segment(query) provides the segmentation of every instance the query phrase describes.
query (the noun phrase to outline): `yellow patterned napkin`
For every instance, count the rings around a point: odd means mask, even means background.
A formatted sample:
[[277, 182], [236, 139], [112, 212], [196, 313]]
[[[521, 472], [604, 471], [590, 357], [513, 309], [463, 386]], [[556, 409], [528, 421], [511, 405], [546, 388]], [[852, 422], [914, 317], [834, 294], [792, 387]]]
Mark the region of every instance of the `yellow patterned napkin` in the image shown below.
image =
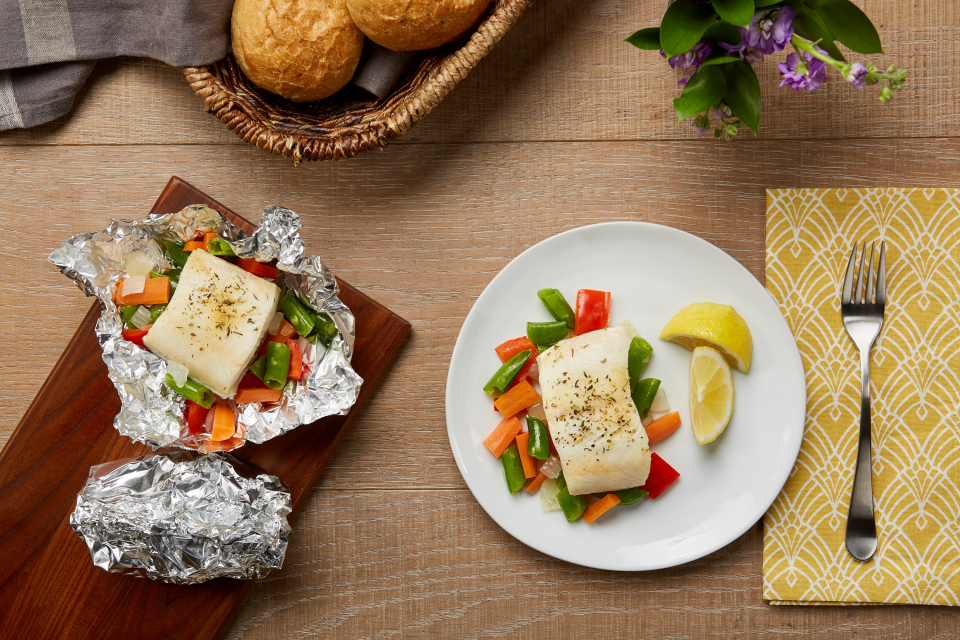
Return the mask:
[[[775, 604], [866, 603], [960, 604], [960, 316], [960, 189], [784, 189], [767, 191], [766, 284], [794, 333], [805, 366], [808, 401], [804, 436], [798, 460], [784, 488], [764, 518], [763, 553], [764, 598]], [[858, 353], [843, 329], [839, 311], [840, 281], [854, 242], [886, 240], [887, 252], [887, 303], [883, 328], [872, 353], [873, 484], [879, 543], [875, 558], [863, 564], [853, 559], [844, 548], [845, 527], [855, 463], [860, 406]]]

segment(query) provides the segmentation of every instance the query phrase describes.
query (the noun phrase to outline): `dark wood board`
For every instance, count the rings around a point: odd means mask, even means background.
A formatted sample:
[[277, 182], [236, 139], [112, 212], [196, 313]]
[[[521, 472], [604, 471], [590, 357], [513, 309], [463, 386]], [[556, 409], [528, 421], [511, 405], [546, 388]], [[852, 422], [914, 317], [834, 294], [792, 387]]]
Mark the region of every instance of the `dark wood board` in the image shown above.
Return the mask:
[[[146, 640], [163, 638], [204, 639], [219, 637], [253, 582], [220, 578], [201, 585], [181, 586], [106, 572], [93, 566], [86, 546], [69, 527], [69, 516], [91, 465], [150, 452], [149, 448], [132, 442], [112, 427], [121, 403], [108, 376], [93, 329], [101, 308], [98, 300], [91, 308], [0, 455], [0, 638], [106, 638]], [[347, 416], [331, 416], [259, 445], [248, 444], [233, 452], [236, 457], [284, 480], [291, 488], [295, 515], [399, 349], [410, 328], [409, 323], [341, 280], [340, 298], [355, 313], [357, 325], [353, 366], [364, 380], [356, 405]], [[253, 225], [175, 176], [163, 191], [151, 212], [174, 212], [190, 204], [206, 203], [249, 232]]]

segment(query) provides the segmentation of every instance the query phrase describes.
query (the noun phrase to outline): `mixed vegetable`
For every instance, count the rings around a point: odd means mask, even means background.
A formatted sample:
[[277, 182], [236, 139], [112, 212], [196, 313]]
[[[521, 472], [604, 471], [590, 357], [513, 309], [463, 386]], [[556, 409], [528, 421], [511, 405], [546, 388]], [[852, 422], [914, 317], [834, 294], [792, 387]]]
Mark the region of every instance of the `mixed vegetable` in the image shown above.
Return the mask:
[[[514, 495], [525, 489], [528, 494], [539, 494], [543, 511], [561, 510], [569, 523], [582, 518], [590, 524], [613, 507], [634, 505], [644, 498], [656, 499], [681, 475], [655, 453], [651, 453], [650, 471], [644, 486], [596, 495], [571, 495], [563, 475], [562, 465], [552, 442], [541, 397], [534, 385], [538, 383], [537, 356], [570, 335], [579, 335], [607, 328], [612, 294], [602, 291], [580, 290], [577, 295], [575, 312], [558, 289], [541, 289], [537, 295], [554, 321], [528, 322], [525, 336], [509, 340], [496, 347], [495, 351], [502, 364], [483, 389], [503, 418], [483, 443], [492, 454], [500, 459], [509, 493]], [[631, 395], [647, 434], [650, 446], [673, 434], [680, 425], [680, 413], [670, 410], [660, 379], [640, 377], [653, 354], [653, 347], [641, 337], [635, 337], [629, 346], [628, 360]]]
[[[216, 444], [244, 436], [237, 423], [237, 405], [280, 402], [287, 384], [301, 382], [306, 372], [303, 360], [303, 352], [307, 343], [328, 347], [338, 332], [335, 322], [327, 313], [314, 310], [294, 292], [285, 290], [282, 285], [280, 309], [267, 327], [267, 334], [256, 360], [245, 374], [233, 399], [218, 398], [210, 389], [188, 377], [186, 367], [169, 361], [165, 380], [166, 386], [186, 399], [184, 426], [189, 433], [207, 441], [207, 448], [216, 448]], [[126, 340], [146, 350], [144, 339], [165, 309], [177, 287], [181, 273], [192, 251], [204, 251], [228, 261], [254, 275], [273, 281], [279, 277], [280, 272], [274, 265], [237, 257], [228, 242], [212, 232], [205, 232], [184, 243], [169, 241], [162, 243], [162, 249], [172, 267], [164, 271], [151, 270], [146, 274], [128, 273], [118, 285], [115, 297], [125, 327], [120, 334]]]

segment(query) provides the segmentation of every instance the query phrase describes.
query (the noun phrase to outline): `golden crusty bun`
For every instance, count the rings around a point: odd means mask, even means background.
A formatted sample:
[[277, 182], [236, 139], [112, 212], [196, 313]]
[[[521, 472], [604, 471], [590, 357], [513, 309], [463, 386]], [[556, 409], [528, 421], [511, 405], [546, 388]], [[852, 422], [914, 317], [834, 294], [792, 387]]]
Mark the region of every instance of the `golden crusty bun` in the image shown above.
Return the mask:
[[350, 17], [345, 0], [235, 0], [232, 17], [232, 49], [239, 66], [249, 79], [259, 87], [293, 101], [307, 102], [331, 96], [351, 80], [360, 59], [364, 37]]
[[491, 0], [346, 0], [349, 11], [355, 23], [365, 35], [378, 44], [394, 51], [412, 51], [437, 47], [453, 40], [460, 36], [475, 23], [485, 10]]

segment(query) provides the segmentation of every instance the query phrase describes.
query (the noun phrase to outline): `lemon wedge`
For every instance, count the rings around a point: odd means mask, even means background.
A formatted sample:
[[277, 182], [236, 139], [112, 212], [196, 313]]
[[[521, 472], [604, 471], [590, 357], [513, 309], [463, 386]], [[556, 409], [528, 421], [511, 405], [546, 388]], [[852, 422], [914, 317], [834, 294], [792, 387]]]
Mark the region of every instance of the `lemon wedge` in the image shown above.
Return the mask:
[[710, 347], [698, 347], [693, 350], [690, 366], [689, 378], [690, 412], [693, 431], [697, 442], [702, 445], [714, 441], [724, 430], [731, 418], [733, 406], [734, 392], [731, 370], [726, 360], [720, 352]]
[[660, 339], [672, 342], [691, 350], [704, 346], [709, 346], [719, 351], [729, 364], [743, 373], [747, 373], [751, 364], [752, 350], [752, 339], [750, 331], [745, 321], [731, 306], [712, 303], [696, 303], [683, 308], [668, 322], [661, 332]]

